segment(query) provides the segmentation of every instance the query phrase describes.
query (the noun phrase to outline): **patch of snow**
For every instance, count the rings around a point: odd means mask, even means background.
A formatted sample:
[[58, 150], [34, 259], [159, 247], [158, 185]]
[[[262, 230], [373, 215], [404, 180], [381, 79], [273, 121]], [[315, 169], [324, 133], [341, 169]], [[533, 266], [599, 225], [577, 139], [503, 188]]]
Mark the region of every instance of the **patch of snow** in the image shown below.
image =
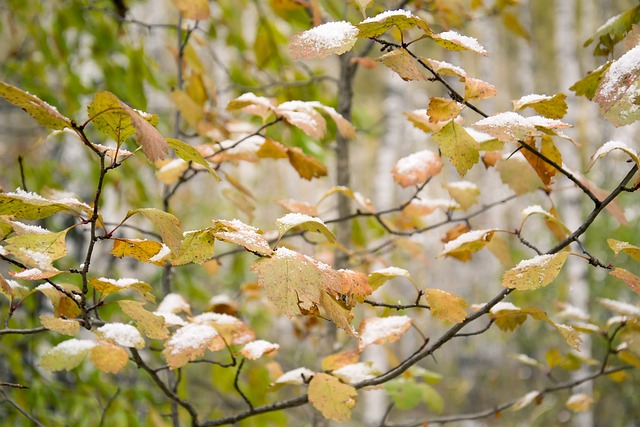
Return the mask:
[[280, 345], [276, 344], [263, 340], [256, 340], [246, 344], [241, 351], [244, 356], [249, 359], [253, 360], [257, 359], [261, 357], [265, 354], [270, 353], [278, 349], [279, 349]]
[[401, 268], [390, 266], [392, 267], [388, 267], [372, 272], [372, 274], [379, 274], [389, 276], [405, 276], [409, 274], [407, 270]]
[[378, 371], [371, 367], [370, 363], [361, 362], [358, 363], [347, 365], [333, 371], [332, 374], [349, 384], [353, 384], [376, 377], [378, 375]]
[[315, 373], [315, 372], [306, 368], [302, 367], [287, 372], [283, 374], [274, 381], [275, 384], [303, 384], [311, 378]]
[[319, 218], [300, 213], [289, 213], [282, 217], [277, 219], [277, 223], [280, 224], [286, 228], [290, 228], [296, 226], [305, 222], [318, 222], [324, 224], [322, 220]]
[[18, 228], [21, 232], [21, 234], [36, 234], [41, 235], [53, 233], [51, 231], [43, 228], [37, 225], [32, 225], [26, 224], [16, 221], [10, 221], [14, 228]]
[[186, 300], [180, 295], [175, 293], [171, 293], [165, 296], [165, 297], [159, 305], [157, 309], [158, 312], [178, 313], [183, 311], [189, 313], [190, 311], [190, 307]]
[[538, 214], [549, 215], [549, 213], [543, 209], [540, 205], [532, 205], [525, 208], [521, 211], [521, 216], [523, 219], [533, 214]]
[[553, 119], [548, 118], [536, 115], [537, 116], [531, 116], [526, 118], [531, 124], [548, 129], [563, 129], [570, 128], [573, 126], [559, 120]]
[[161, 261], [167, 256], [171, 253], [171, 249], [163, 243], [162, 242], [162, 246], [160, 250], [153, 257], [149, 258], [148, 262], [159, 262]]
[[197, 349], [205, 345], [219, 335], [216, 329], [211, 326], [203, 324], [189, 324], [178, 329], [167, 343], [167, 347], [171, 349], [171, 354], [177, 354], [188, 349]]
[[448, 31], [437, 34], [438, 38], [453, 42], [456, 42], [462, 46], [470, 50], [481, 54], [486, 56], [487, 52], [486, 49], [480, 44], [476, 38], [462, 35], [454, 31]]
[[636, 157], [638, 156], [637, 152], [633, 148], [622, 142], [618, 141], [610, 140], [597, 149], [596, 153], [591, 157], [594, 159], [601, 157], [616, 149], [622, 150], [628, 153], [632, 153]]
[[31, 280], [32, 277], [42, 276], [43, 272], [41, 269], [35, 268], [30, 268], [32, 269], [27, 269], [21, 272], [20, 272], [13, 274], [13, 277], [20, 279]]
[[539, 267], [543, 268], [556, 256], [551, 254], [543, 254], [530, 259], [526, 259], [519, 262], [513, 269], [522, 269], [532, 267]]
[[187, 322], [175, 313], [155, 311], [153, 314], [163, 317], [165, 321], [165, 325], [168, 326], [173, 326], [177, 325], [179, 326], [183, 326], [187, 325]]
[[212, 323], [218, 325], [230, 325], [242, 323], [239, 319], [233, 316], [225, 314], [219, 313], [210, 312], [206, 312], [196, 316], [192, 320], [193, 323], [204, 324]]
[[62, 342], [55, 347], [56, 351], [63, 355], [74, 356], [87, 351], [99, 344], [93, 341], [73, 338]]
[[389, 10], [381, 13], [373, 17], [368, 18], [362, 21], [361, 24], [364, 24], [378, 22], [378, 23], [383, 22], [390, 17], [403, 16], [407, 18], [414, 18], [415, 16], [410, 11], [402, 9], [397, 10]]
[[138, 329], [131, 325], [120, 323], [109, 323], [98, 328], [97, 330], [103, 338], [110, 340], [116, 344], [125, 347], [132, 347], [139, 348], [144, 346], [145, 341]]
[[640, 62], [640, 44], [628, 51], [612, 64], [605, 73], [598, 89], [598, 95], [608, 100], [619, 98], [625, 92], [629, 90], [628, 86], [625, 82], [629, 76], [637, 72]]
[[115, 286], [122, 288], [127, 288], [136, 283], [140, 283], [140, 280], [132, 278], [124, 278], [116, 279], [118, 280], [102, 277], [101, 277], [97, 280], [108, 283]]
[[411, 154], [398, 160], [394, 169], [398, 174], [403, 175], [411, 174], [418, 170], [427, 170], [430, 176], [435, 175], [442, 169], [442, 163], [440, 157], [434, 152], [430, 150], [421, 150], [421, 151]]
[[524, 105], [552, 99], [552, 97], [547, 95], [534, 94], [530, 94], [522, 97], [516, 101], [515, 100], [515, 104], [520, 106]]
[[20, 252], [24, 254], [24, 255], [32, 260], [40, 270], [46, 270], [50, 269], [52, 260], [49, 255], [50, 254], [34, 251], [30, 249], [20, 248]]
[[458, 181], [456, 182], [446, 183], [447, 188], [455, 189], [460, 190], [474, 191], [478, 189], [478, 187], [475, 183], [467, 181]]
[[486, 236], [496, 229], [480, 229], [478, 230], [473, 230], [462, 234], [455, 239], [446, 243], [442, 252], [442, 254], [448, 253], [457, 249], [464, 244], [482, 240], [485, 240]]
[[20, 199], [24, 201], [31, 201], [50, 202], [47, 199], [35, 193], [25, 191], [18, 187], [14, 192], [5, 193], [6, 196], [13, 197]]
[[504, 311], [520, 311], [521, 309], [513, 304], [514, 303], [506, 302], [500, 302], [496, 304], [490, 309], [490, 313], [495, 315], [499, 312]]
[[301, 56], [308, 58], [316, 57], [323, 58], [331, 54], [342, 54], [349, 50], [355, 43], [359, 30], [349, 22], [343, 21], [327, 22], [297, 35], [292, 38], [291, 43], [292, 52], [296, 57]]
[[387, 316], [389, 317], [375, 318], [370, 318], [365, 320], [365, 326], [359, 337], [359, 348], [364, 348], [374, 343], [397, 335], [398, 337], [404, 333], [411, 322], [411, 318], [407, 316]]

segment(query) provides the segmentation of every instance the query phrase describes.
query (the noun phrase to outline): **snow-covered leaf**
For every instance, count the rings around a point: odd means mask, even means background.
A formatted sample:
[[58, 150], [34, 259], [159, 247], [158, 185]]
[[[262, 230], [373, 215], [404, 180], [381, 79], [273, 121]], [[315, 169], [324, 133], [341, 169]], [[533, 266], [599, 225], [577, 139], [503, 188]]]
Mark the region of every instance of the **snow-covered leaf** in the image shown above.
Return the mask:
[[326, 121], [320, 113], [315, 108], [313, 104], [301, 101], [286, 101], [273, 110], [278, 116], [283, 118], [288, 123], [298, 128], [310, 136], [317, 139], [323, 138], [326, 130]]
[[[182, 265], [190, 263], [201, 264], [211, 259], [214, 253], [215, 235], [215, 230], [212, 228], [188, 231], [183, 233], [183, 239], [181, 243], [181, 247], [178, 255], [172, 254], [169, 258], [172, 265]], [[157, 255], [153, 258], [156, 258], [160, 255]]]
[[609, 246], [615, 254], [617, 256], [621, 251], [637, 261], [640, 262], [640, 247], [631, 244], [627, 242], [619, 241], [611, 238], [606, 240]]
[[286, 372], [275, 380], [273, 384], [296, 384], [301, 385], [308, 381], [311, 377], [315, 375], [315, 372], [306, 368], [302, 367]]
[[309, 384], [308, 391], [309, 402], [313, 405], [313, 407], [320, 411], [325, 418], [338, 422], [343, 422], [348, 421], [351, 417], [351, 410], [355, 405], [355, 398], [358, 392], [352, 387], [343, 383], [337, 378], [331, 375], [323, 373], [320, 373], [313, 376]]
[[503, 112], [481, 120], [472, 125], [476, 129], [486, 133], [497, 138], [503, 142], [514, 142], [520, 140], [524, 140], [527, 136], [531, 136], [535, 134], [536, 130], [535, 126], [523, 116], [513, 112]]
[[465, 80], [465, 90], [464, 99], [465, 101], [482, 100], [488, 99], [493, 97], [497, 95], [497, 91], [496, 87], [482, 80], [474, 78], [468, 77]]
[[298, 34], [292, 37], [289, 43], [289, 48], [293, 58], [296, 59], [302, 57], [306, 59], [317, 58], [321, 59], [333, 54], [341, 55], [350, 50], [354, 46], [358, 36], [358, 28], [345, 21], [338, 21], [336, 22], [329, 22]]
[[407, 316], [388, 316], [386, 317], [373, 317], [367, 318], [360, 324], [359, 332], [358, 349], [361, 351], [367, 347], [374, 344], [383, 344], [397, 341], [405, 334], [412, 324], [412, 319]]
[[565, 406], [569, 409], [574, 412], [583, 412], [588, 411], [594, 402], [593, 398], [587, 394], [583, 393], [577, 393], [570, 396], [565, 403]]
[[78, 339], [72, 338], [61, 343], [47, 351], [42, 357], [39, 364], [43, 368], [52, 372], [64, 370], [70, 370], [76, 367], [82, 362], [89, 351], [98, 344], [95, 341]]
[[178, 329], [166, 343], [163, 353], [170, 369], [175, 369], [185, 365], [189, 362], [194, 360], [204, 355], [206, 349], [210, 347], [215, 351], [220, 349], [219, 346], [222, 339], [214, 327], [204, 324], [189, 324]]
[[66, 235], [69, 229], [64, 230], [56, 233], [50, 232], [38, 232], [27, 234], [19, 234], [6, 239], [4, 249], [9, 253], [29, 267], [38, 269], [44, 272], [49, 271], [56, 271], [52, 264], [52, 262], [61, 258], [67, 254], [67, 248], [65, 242]]
[[425, 292], [425, 298], [432, 314], [441, 320], [453, 323], [460, 323], [466, 318], [467, 314], [466, 310], [468, 306], [467, 302], [459, 296], [443, 290], [437, 289], [427, 289]]
[[590, 169], [593, 165], [599, 158], [604, 157], [610, 153], [614, 150], [618, 150], [622, 151], [628, 155], [634, 161], [636, 165], [640, 166], [640, 160], [637, 151], [633, 148], [622, 142], [611, 140], [613, 141], [609, 141], [600, 147], [598, 149], [591, 157], [588, 169]]
[[72, 120], [59, 113], [57, 109], [39, 98], [18, 88], [4, 82], [0, 82], [0, 96], [10, 103], [21, 108], [35, 119], [41, 125], [54, 130], [61, 130], [67, 127], [72, 128]]
[[597, 42], [594, 51], [594, 55], [605, 56], [612, 55], [615, 44], [622, 40], [625, 36], [632, 28], [633, 24], [640, 21], [640, 6], [639, 5], [609, 19], [597, 29], [595, 34], [584, 43], [585, 47], [596, 41]]
[[239, 110], [251, 114], [260, 116], [264, 120], [273, 113], [276, 106], [276, 102], [275, 99], [258, 96], [251, 92], [249, 92], [241, 95], [228, 103], [226, 109], [232, 111]]
[[214, 235], [217, 239], [225, 242], [234, 243], [244, 247], [248, 251], [262, 255], [268, 255], [272, 254], [271, 248], [260, 230], [252, 226], [246, 224], [239, 220], [214, 220], [213, 223], [216, 230]]
[[456, 169], [461, 176], [464, 176], [468, 170], [479, 161], [479, 145], [477, 141], [468, 134], [464, 128], [453, 120], [452, 120], [439, 131], [432, 136], [433, 140], [437, 143], [443, 156], [448, 158], [451, 163]]
[[371, 362], [359, 362], [361, 363], [350, 364], [334, 370], [331, 373], [345, 383], [350, 384], [354, 384], [364, 380], [373, 378], [380, 374], [381, 372], [373, 367]]
[[448, 31], [431, 35], [431, 38], [437, 43], [447, 49], [453, 51], [466, 50], [474, 52], [484, 56], [488, 56], [488, 53], [484, 47], [480, 44], [476, 38], [462, 35], [454, 31]]
[[513, 304], [508, 302], [500, 302], [491, 308], [489, 315], [495, 322], [499, 329], [505, 331], [512, 331], [520, 325], [525, 322], [527, 317], [526, 313], [522, 313], [521, 309]]
[[[47, 199], [38, 194], [18, 189], [14, 192], [0, 193], [0, 215], [9, 215], [16, 219], [34, 220], [46, 218], [62, 210], [76, 215], [76, 210], [64, 203], [64, 202]], [[89, 208], [86, 204], [84, 208]]]
[[383, 269], [377, 270], [373, 272], [368, 275], [368, 281], [370, 286], [374, 291], [387, 281], [392, 279], [396, 277], [404, 277], [410, 280], [415, 285], [412, 278], [410, 274], [407, 270], [396, 267], [388, 267]]
[[559, 253], [548, 255], [539, 255], [531, 259], [524, 260], [519, 263], [512, 269], [506, 272], [503, 277], [502, 286], [513, 288], [520, 290], [533, 290], [547, 285], [553, 281], [557, 276], [562, 268], [570, 252], [559, 252]]
[[427, 23], [407, 10], [400, 9], [398, 10], [391, 10], [383, 12], [373, 17], [367, 18], [355, 26], [359, 29], [358, 37], [363, 38], [368, 38], [380, 36], [390, 29], [395, 27], [401, 31], [416, 27], [420, 29], [427, 35], [433, 34]]
[[404, 188], [411, 186], [424, 184], [429, 178], [440, 173], [442, 169], [442, 162], [439, 156], [431, 150], [422, 150], [404, 157], [397, 161], [392, 171], [394, 181]]
[[129, 278], [112, 279], [102, 277], [98, 278], [90, 278], [89, 283], [93, 288], [104, 296], [126, 289], [132, 289], [149, 301], [155, 302], [155, 298], [151, 292], [152, 289], [150, 285], [137, 279]]
[[533, 402], [538, 400], [540, 396], [540, 392], [536, 391], [531, 391], [517, 400], [515, 404], [511, 408], [512, 411], [518, 411], [529, 405]]
[[640, 119], [640, 110], [637, 106], [638, 91], [640, 91], [640, 45], [628, 51], [611, 65], [605, 73], [593, 99], [600, 106], [600, 111], [606, 119], [616, 126], [621, 126], [630, 124]]
[[108, 323], [96, 329], [94, 332], [99, 337], [104, 340], [123, 347], [130, 347], [140, 349], [144, 347], [145, 343], [144, 339], [138, 330], [134, 326], [117, 322], [113, 323]]
[[248, 343], [240, 350], [240, 354], [246, 358], [252, 360], [256, 360], [267, 354], [274, 353], [280, 347], [279, 344], [275, 344], [264, 340], [256, 340]]
[[460, 235], [455, 239], [446, 243], [442, 251], [437, 257], [448, 256], [453, 257], [461, 261], [466, 261], [471, 259], [471, 253], [478, 251], [487, 245], [492, 238], [497, 229], [482, 229], [478, 230], [473, 230]]
[[319, 233], [325, 236], [330, 243], [335, 243], [335, 235], [329, 230], [321, 219], [316, 217], [312, 217], [304, 214], [289, 213], [283, 217], [277, 219], [277, 226], [281, 236], [293, 228], [298, 227], [308, 231]]
[[428, 58], [421, 58], [421, 60], [427, 64], [436, 72], [441, 75], [458, 77], [462, 81], [466, 80], [467, 75], [465, 70], [457, 66], [444, 61], [440, 61]]
[[635, 318], [640, 318], [640, 307], [626, 302], [605, 298], [597, 298], [597, 302], [606, 307], [606, 308], [619, 315], [624, 316]]
[[521, 110], [525, 108], [532, 108], [539, 114], [545, 117], [553, 119], [560, 119], [566, 115], [568, 108], [566, 101], [566, 95], [563, 93], [559, 93], [552, 96], [535, 94], [526, 95], [517, 100], [513, 101], [515, 111]]

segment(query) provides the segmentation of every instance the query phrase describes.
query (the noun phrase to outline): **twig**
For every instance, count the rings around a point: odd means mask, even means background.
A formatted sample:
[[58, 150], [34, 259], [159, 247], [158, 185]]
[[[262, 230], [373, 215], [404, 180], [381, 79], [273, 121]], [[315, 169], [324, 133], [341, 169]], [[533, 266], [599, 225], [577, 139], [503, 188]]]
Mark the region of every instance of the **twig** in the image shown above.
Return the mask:
[[34, 424], [40, 427], [45, 427], [45, 425], [40, 422], [27, 412], [8, 396], [6, 392], [1, 388], [0, 387], [0, 392], [4, 397], [4, 401], [8, 403], [21, 413], [21, 414]]

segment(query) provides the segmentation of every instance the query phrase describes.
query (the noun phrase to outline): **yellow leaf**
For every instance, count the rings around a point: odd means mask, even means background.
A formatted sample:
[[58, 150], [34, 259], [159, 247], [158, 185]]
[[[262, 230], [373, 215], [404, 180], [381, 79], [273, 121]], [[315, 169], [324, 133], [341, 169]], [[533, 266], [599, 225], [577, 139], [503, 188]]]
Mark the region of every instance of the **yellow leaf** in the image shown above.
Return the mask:
[[197, 128], [198, 124], [202, 118], [204, 111], [201, 105], [198, 105], [184, 90], [174, 89], [171, 92], [171, 97], [178, 110], [189, 126], [194, 129]]
[[202, 155], [196, 148], [185, 143], [179, 140], [172, 138], [167, 138], [166, 141], [168, 144], [174, 151], [176, 155], [185, 161], [189, 162], [190, 161], [194, 162], [203, 166], [219, 181], [221, 180], [218, 175]]
[[[544, 160], [527, 149], [521, 151], [523, 156], [533, 168], [543, 183], [548, 186], [552, 183], [552, 179], [555, 175], [557, 171], [556, 168], [549, 164]], [[555, 146], [551, 137], [547, 135], [542, 135], [542, 147], [541, 154], [554, 161], [556, 164], [561, 165], [562, 161], [561, 155]], [[525, 143], [536, 151], [538, 151], [535, 146], [535, 139], [532, 137], [528, 137]]]
[[454, 119], [460, 114], [464, 105], [453, 100], [435, 97], [431, 97], [427, 112], [431, 122], [436, 122]]
[[459, 204], [461, 209], [466, 210], [475, 204], [480, 194], [480, 189], [476, 184], [468, 181], [459, 181], [457, 182], [444, 183], [442, 187], [446, 188], [450, 196]]
[[135, 214], [141, 214], [151, 221], [159, 230], [165, 244], [170, 248], [173, 253], [179, 253], [183, 236], [183, 234], [179, 219], [171, 214], [155, 208], [139, 208], [141, 209], [129, 210], [123, 222], [125, 221]]
[[341, 367], [357, 363], [359, 360], [360, 352], [354, 349], [350, 350], [347, 350], [327, 356], [322, 359], [321, 366], [323, 371], [329, 371], [341, 368]]
[[614, 277], [618, 278], [622, 280], [635, 292], [640, 295], [640, 277], [624, 269], [617, 268], [612, 271], [611, 270], [609, 274]]
[[277, 351], [280, 346], [277, 344], [272, 343], [262, 340], [255, 340], [257, 341], [252, 341], [244, 345], [244, 347], [240, 350], [240, 354], [246, 358], [250, 360], [256, 360], [267, 354], [271, 354]]
[[265, 139], [259, 150], [256, 153], [258, 157], [263, 158], [272, 158], [277, 159], [284, 158], [288, 158], [287, 153], [287, 147], [280, 143], [269, 138], [265, 138]]
[[442, 169], [442, 162], [439, 156], [430, 150], [422, 150], [402, 158], [397, 161], [392, 170], [393, 177], [394, 181], [404, 188], [411, 186], [424, 184], [430, 178], [440, 173]]
[[492, 238], [497, 229], [482, 229], [469, 231], [460, 235], [455, 239], [446, 243], [442, 251], [437, 257], [448, 256], [453, 257], [459, 260], [464, 261], [471, 259], [471, 253], [476, 252], [485, 247]]
[[316, 217], [312, 217], [307, 215], [294, 213], [290, 213], [282, 217], [277, 219], [277, 227], [281, 236], [285, 234], [288, 231], [296, 227], [313, 232], [319, 233], [325, 236], [330, 243], [335, 243], [335, 235], [329, 230], [321, 219]]
[[272, 251], [268, 242], [262, 234], [262, 231], [255, 227], [246, 224], [238, 220], [213, 220], [214, 228], [214, 235], [217, 239], [225, 242], [234, 243], [243, 247], [251, 252], [262, 255], [271, 255]]
[[505, 331], [512, 331], [520, 325], [525, 322], [527, 318], [527, 314], [522, 312], [520, 308], [508, 302], [500, 302], [491, 308], [489, 315], [495, 322], [499, 329]]
[[107, 343], [102, 343], [90, 349], [89, 356], [90, 359], [96, 367], [96, 368], [105, 373], [116, 373], [122, 370], [126, 365], [129, 359], [127, 352], [121, 347]]
[[425, 69], [412, 57], [403, 49], [396, 49], [376, 59], [376, 61], [379, 61], [399, 75], [404, 81], [423, 81], [428, 79], [425, 73]]
[[183, 17], [187, 19], [198, 20], [203, 20], [207, 19], [210, 15], [210, 10], [208, 0], [172, 0], [174, 4], [179, 10]]
[[507, 271], [503, 277], [502, 286], [513, 288], [520, 290], [533, 290], [547, 285], [553, 281], [559, 273], [565, 262], [570, 252], [560, 252], [552, 255], [540, 255], [528, 260], [523, 260], [512, 269]]
[[380, 36], [390, 29], [394, 27], [401, 31], [415, 27], [420, 28], [425, 34], [429, 35], [433, 33], [426, 22], [411, 13], [404, 10], [384, 12], [374, 17], [367, 19], [356, 25], [359, 30], [358, 38], [368, 38]]
[[[97, 92], [87, 109], [89, 118], [95, 127], [116, 142], [119, 145], [135, 133], [135, 129], [132, 123], [131, 116], [121, 107], [119, 98], [112, 93], [107, 91]], [[158, 124], [158, 117], [154, 115], [148, 115], [144, 117], [154, 126]]]
[[460, 323], [466, 318], [467, 314], [466, 310], [468, 306], [467, 302], [462, 298], [454, 294], [438, 289], [427, 289], [425, 292], [425, 298], [432, 314], [441, 320], [453, 323]]
[[502, 182], [508, 185], [511, 190], [520, 195], [535, 191], [541, 188], [544, 188], [544, 184], [540, 179], [538, 175], [531, 167], [527, 166], [527, 161], [521, 156], [516, 155], [506, 159], [500, 159], [496, 165], [496, 168], [500, 175]]
[[288, 101], [279, 105], [274, 111], [277, 115], [285, 120], [289, 124], [298, 128], [308, 135], [314, 138], [319, 139], [323, 138], [326, 130], [326, 121], [322, 115], [315, 109], [313, 103], [298, 101]]
[[566, 115], [568, 107], [566, 101], [566, 95], [563, 93], [559, 93], [552, 96], [540, 95], [533, 94], [524, 96], [517, 100], [513, 101], [514, 106], [514, 110], [521, 110], [525, 108], [532, 108], [539, 114], [545, 117], [553, 119], [560, 119]]
[[172, 265], [183, 265], [189, 263], [201, 264], [212, 258], [214, 253], [215, 231], [211, 228], [196, 230], [185, 232], [178, 255], [169, 257]]
[[468, 77], [465, 80], [465, 92], [464, 99], [465, 101], [478, 100], [482, 100], [486, 99], [491, 98], [497, 95], [497, 89], [492, 85], [482, 80]]
[[169, 332], [165, 325], [165, 321], [163, 317], [152, 313], [143, 308], [144, 303], [128, 300], [122, 300], [117, 302], [123, 312], [136, 322], [138, 330], [150, 338], [155, 339], [167, 339]]
[[290, 147], [287, 151], [290, 163], [302, 178], [309, 180], [327, 175], [327, 170], [326, 166], [316, 159], [306, 154], [298, 147]]
[[596, 93], [596, 91], [605, 73], [612, 64], [614, 62], [611, 60], [602, 65], [595, 70], [591, 71], [584, 77], [572, 85], [568, 90], [575, 92], [576, 96], [585, 96], [587, 99], [592, 100]]
[[574, 412], [583, 412], [588, 411], [591, 406], [593, 405], [594, 401], [592, 397], [584, 393], [578, 393], [571, 395], [567, 401], [566, 400], [565, 406], [569, 409]]
[[155, 298], [151, 292], [152, 289], [150, 285], [136, 279], [123, 278], [116, 280], [102, 277], [100, 278], [90, 278], [89, 283], [93, 288], [104, 296], [126, 289], [132, 289], [149, 301], [155, 302]]
[[461, 176], [464, 176], [469, 169], [479, 161], [479, 145], [477, 141], [469, 135], [463, 127], [452, 120], [439, 131], [433, 135], [433, 140], [439, 145], [442, 155], [448, 158], [451, 163], [456, 169]]
[[374, 271], [368, 275], [368, 283], [372, 290], [376, 290], [377, 289], [389, 280], [390, 280], [396, 277], [404, 277], [411, 281], [415, 285], [412, 278], [407, 270], [395, 267], [390, 267]]
[[72, 128], [71, 120], [58, 112], [56, 108], [35, 96], [28, 93], [18, 88], [0, 81], [0, 96], [10, 103], [21, 108], [35, 119], [41, 125], [54, 130], [62, 130], [67, 127]]
[[113, 238], [113, 247], [110, 253], [114, 256], [121, 258], [125, 256], [131, 257], [143, 262], [152, 262], [158, 265], [164, 265], [163, 260], [151, 261], [151, 259], [161, 252], [163, 248], [163, 244], [154, 241], [134, 239], [125, 239]]
[[55, 271], [52, 262], [61, 258], [67, 254], [65, 239], [68, 229], [55, 233], [44, 230], [33, 233], [16, 235], [5, 240], [5, 244], [4, 249], [29, 267], [36, 268], [42, 271]]
[[325, 418], [338, 422], [343, 422], [348, 421], [351, 417], [351, 410], [355, 405], [355, 399], [357, 392], [355, 388], [343, 383], [337, 378], [328, 374], [322, 373], [314, 375], [309, 384], [308, 391], [309, 401], [316, 409], [320, 411]]
[[434, 41], [446, 49], [454, 51], [465, 50], [472, 51], [480, 54], [484, 56], [488, 56], [486, 49], [478, 43], [477, 39], [459, 34], [454, 31], [448, 31], [438, 34], [432, 34], [431, 37]]
[[41, 367], [49, 371], [54, 372], [62, 370], [70, 370], [78, 366], [84, 359], [86, 355], [91, 349], [97, 345], [96, 341], [82, 340], [72, 338], [61, 343], [47, 351], [42, 357], [39, 363]]
[[46, 328], [55, 332], [65, 335], [73, 336], [77, 335], [80, 329], [80, 324], [77, 320], [57, 318], [43, 315], [42, 314], [39, 318], [42, 325]]

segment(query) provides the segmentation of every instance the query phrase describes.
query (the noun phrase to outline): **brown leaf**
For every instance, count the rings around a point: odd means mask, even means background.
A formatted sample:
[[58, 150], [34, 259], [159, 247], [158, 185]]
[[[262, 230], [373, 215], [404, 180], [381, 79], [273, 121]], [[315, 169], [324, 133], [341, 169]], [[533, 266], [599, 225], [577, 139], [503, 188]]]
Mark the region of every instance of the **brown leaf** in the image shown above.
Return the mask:
[[396, 49], [376, 59], [377, 61], [381, 62], [400, 76], [404, 81], [423, 81], [428, 79], [423, 68], [403, 49]]
[[290, 163], [302, 178], [309, 180], [327, 175], [327, 169], [325, 165], [313, 157], [306, 154], [298, 147], [290, 147], [287, 151]]
[[120, 100], [120, 105], [129, 115], [136, 132], [137, 143], [142, 147], [142, 149], [149, 161], [154, 162], [165, 158], [169, 151], [169, 145], [165, 139], [156, 128], [147, 121], [137, 112]]

